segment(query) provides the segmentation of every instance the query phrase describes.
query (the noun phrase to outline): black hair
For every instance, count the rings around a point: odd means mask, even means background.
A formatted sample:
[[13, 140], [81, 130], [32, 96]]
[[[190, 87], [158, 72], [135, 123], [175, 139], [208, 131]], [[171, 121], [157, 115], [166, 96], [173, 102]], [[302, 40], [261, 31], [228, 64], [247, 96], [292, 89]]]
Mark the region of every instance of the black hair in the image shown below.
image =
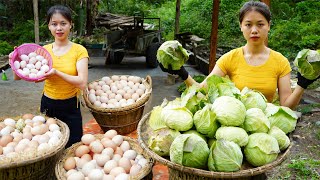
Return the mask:
[[263, 15], [269, 23], [271, 19], [271, 13], [269, 8], [265, 3], [257, 1], [249, 1], [245, 3], [240, 10], [239, 15], [239, 21], [241, 24], [246, 13], [252, 11], [256, 11]]
[[47, 18], [46, 18], [48, 25], [50, 21], [53, 15], [53, 14], [58, 13], [60, 14], [65, 18], [71, 23], [72, 21], [72, 16], [71, 11], [68, 7], [61, 5], [57, 5], [50, 7], [48, 11], [47, 12]]

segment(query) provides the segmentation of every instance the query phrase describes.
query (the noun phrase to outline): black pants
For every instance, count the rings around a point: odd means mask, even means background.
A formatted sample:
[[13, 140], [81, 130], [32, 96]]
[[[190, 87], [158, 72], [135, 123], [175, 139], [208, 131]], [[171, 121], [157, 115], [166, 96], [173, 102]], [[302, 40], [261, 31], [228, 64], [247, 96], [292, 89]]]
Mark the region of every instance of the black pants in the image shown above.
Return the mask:
[[63, 100], [54, 100], [47, 97], [43, 95], [41, 101], [41, 107], [40, 111], [50, 117], [56, 118], [66, 123], [68, 126], [70, 130], [70, 135], [69, 140], [66, 146], [66, 148], [70, 147], [73, 144], [81, 141], [81, 138], [83, 134], [82, 123], [82, 118], [80, 108], [80, 103], [77, 104], [77, 98], [75, 97], [69, 99]]

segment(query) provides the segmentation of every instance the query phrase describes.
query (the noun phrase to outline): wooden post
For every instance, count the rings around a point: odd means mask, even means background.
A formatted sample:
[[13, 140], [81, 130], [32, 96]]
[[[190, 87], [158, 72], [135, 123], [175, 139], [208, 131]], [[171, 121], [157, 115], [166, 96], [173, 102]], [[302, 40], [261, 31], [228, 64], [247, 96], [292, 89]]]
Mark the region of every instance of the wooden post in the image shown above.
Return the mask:
[[212, 19], [211, 37], [210, 44], [210, 50], [209, 67], [209, 73], [212, 71], [216, 63], [216, 53], [217, 45], [218, 27], [218, 23], [219, 5], [219, 0], [213, 0], [213, 4]]
[[178, 39], [176, 38], [176, 34], [180, 33], [179, 32], [179, 28], [180, 16], [180, 8], [181, 0], [177, 0], [176, 3], [176, 9], [175, 24], [174, 39]]
[[86, 6], [87, 14], [86, 29], [87, 30], [86, 35], [90, 36], [91, 34], [92, 36], [93, 31], [92, 24], [92, 20], [91, 5], [92, 4], [91, 0], [87, 0], [86, 3], [87, 1]]
[[33, 0], [33, 4], [34, 20], [34, 27], [35, 39], [35, 43], [38, 44], [39, 44], [40, 41], [39, 36], [39, 23], [38, 8], [38, 0]]

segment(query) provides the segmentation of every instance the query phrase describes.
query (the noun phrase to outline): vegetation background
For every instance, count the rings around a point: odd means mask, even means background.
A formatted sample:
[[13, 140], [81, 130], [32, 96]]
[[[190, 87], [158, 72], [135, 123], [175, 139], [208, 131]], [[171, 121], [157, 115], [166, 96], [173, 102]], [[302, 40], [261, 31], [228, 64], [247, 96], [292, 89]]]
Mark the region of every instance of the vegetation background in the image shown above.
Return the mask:
[[[89, 10], [94, 14], [103, 13], [107, 12], [126, 15], [133, 15], [137, 13], [142, 13], [147, 17], [160, 17], [161, 21], [162, 35], [165, 40], [171, 40], [174, 36], [174, 25], [176, 0], [38, 0], [39, 6], [40, 34], [40, 42], [46, 43], [52, 40], [45, 18], [46, 12], [50, 6], [57, 4], [64, 4], [68, 6], [72, 9], [74, 24], [72, 35], [73, 40], [84, 44], [89, 43], [103, 43], [106, 29], [93, 27], [92, 34], [86, 25], [87, 19], [87, 4], [97, 4]], [[268, 46], [284, 55], [291, 61], [293, 61], [297, 53], [304, 48], [315, 49], [320, 49], [320, 0], [270, 0], [271, 4], [272, 19], [272, 23], [268, 41]], [[320, 128], [319, 113], [309, 113], [315, 108], [320, 108], [319, 104], [300, 106], [299, 111], [306, 115], [294, 134], [296, 143], [295, 148], [290, 156], [289, 160], [270, 172], [269, 179], [320, 179], [320, 150], [319, 152]], [[0, 0], [0, 56], [6, 55], [12, 51], [14, 46], [17, 46], [23, 43], [34, 42], [34, 29], [33, 0]], [[203, 46], [209, 47], [211, 28], [212, 0], [181, 0], [180, 32], [190, 32], [204, 38]], [[239, 28], [238, 15], [239, 8], [247, 0], [220, 0], [218, 31], [218, 47], [227, 50], [244, 45], [245, 41]], [[314, 90], [315, 98], [318, 94]]]
[[[143, 13], [145, 17], [160, 17], [164, 40], [170, 40], [174, 38], [174, 27], [176, 0], [39, 0], [40, 41], [43, 42], [52, 40], [45, 20], [46, 11], [51, 6], [57, 4], [65, 4], [71, 8], [73, 13], [75, 26], [73, 36], [73, 38], [83, 39], [87, 43], [102, 43], [106, 30], [102, 28], [94, 28], [93, 33], [88, 35], [86, 27], [86, 8], [87, 2], [92, 4], [96, 2], [97, 6], [91, 7], [91, 11], [97, 13], [103, 13], [107, 12], [126, 15], [133, 15], [136, 13]], [[320, 4], [320, 0], [271, 0], [272, 24], [268, 42], [269, 47], [280, 52], [292, 61], [300, 50], [305, 48], [316, 49], [320, 49], [320, 13], [319, 15]], [[12, 51], [13, 46], [28, 42], [34, 42], [34, 22], [32, 0], [0, 0], [0, 54], [4, 55]], [[199, 36], [205, 39], [204, 45], [209, 46], [210, 35], [211, 31], [212, 0], [181, 0], [180, 32], [190, 32]], [[218, 27], [218, 47], [226, 50], [241, 46], [245, 43], [239, 28], [238, 16], [238, 12], [241, 6], [247, 0], [220, 0], [219, 18]]]

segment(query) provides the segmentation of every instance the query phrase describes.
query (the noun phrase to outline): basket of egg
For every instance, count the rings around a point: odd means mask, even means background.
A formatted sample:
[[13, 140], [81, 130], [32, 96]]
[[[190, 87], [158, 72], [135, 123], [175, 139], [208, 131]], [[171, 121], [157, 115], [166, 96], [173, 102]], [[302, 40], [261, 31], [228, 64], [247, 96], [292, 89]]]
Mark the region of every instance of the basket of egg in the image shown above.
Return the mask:
[[25, 114], [25, 115], [13, 118], [0, 119], [0, 179], [10, 180], [13, 179], [17, 180], [52, 179], [54, 176], [54, 168], [58, 159], [62, 153], [69, 138], [69, 127], [63, 122], [54, 118], [50, 118], [40, 115]]
[[136, 140], [129, 137], [120, 135], [114, 130], [109, 130], [103, 134], [84, 134], [81, 139], [81, 142], [76, 143], [64, 151], [63, 155], [59, 159], [56, 165], [55, 170], [56, 178], [59, 180], [74, 180], [97, 179], [116, 179], [127, 180], [131, 179], [135, 180], [146, 179], [152, 179], [152, 175], [151, 171], [154, 163], [153, 159], [145, 153], [145, 150], [140, 147]]
[[86, 105], [89, 109], [93, 116], [104, 132], [112, 129], [116, 130], [120, 134], [124, 135], [136, 130], [138, 124], [142, 116], [145, 105], [149, 99], [152, 91], [152, 81], [150, 76], [146, 76], [146, 78], [142, 78], [137, 76], [119, 75], [114, 75], [110, 77], [106, 76], [101, 78], [101, 79], [88, 83], [88, 86], [84, 92], [83, 97]]
[[26, 43], [16, 48], [13, 52], [12, 58], [10, 59], [9, 63], [12, 69], [15, 73], [18, 76], [22, 79], [26, 80], [27, 81], [37, 81], [42, 79], [47, 72], [51, 69], [52, 69], [52, 59], [50, 53], [40, 45], [31, 43]]

